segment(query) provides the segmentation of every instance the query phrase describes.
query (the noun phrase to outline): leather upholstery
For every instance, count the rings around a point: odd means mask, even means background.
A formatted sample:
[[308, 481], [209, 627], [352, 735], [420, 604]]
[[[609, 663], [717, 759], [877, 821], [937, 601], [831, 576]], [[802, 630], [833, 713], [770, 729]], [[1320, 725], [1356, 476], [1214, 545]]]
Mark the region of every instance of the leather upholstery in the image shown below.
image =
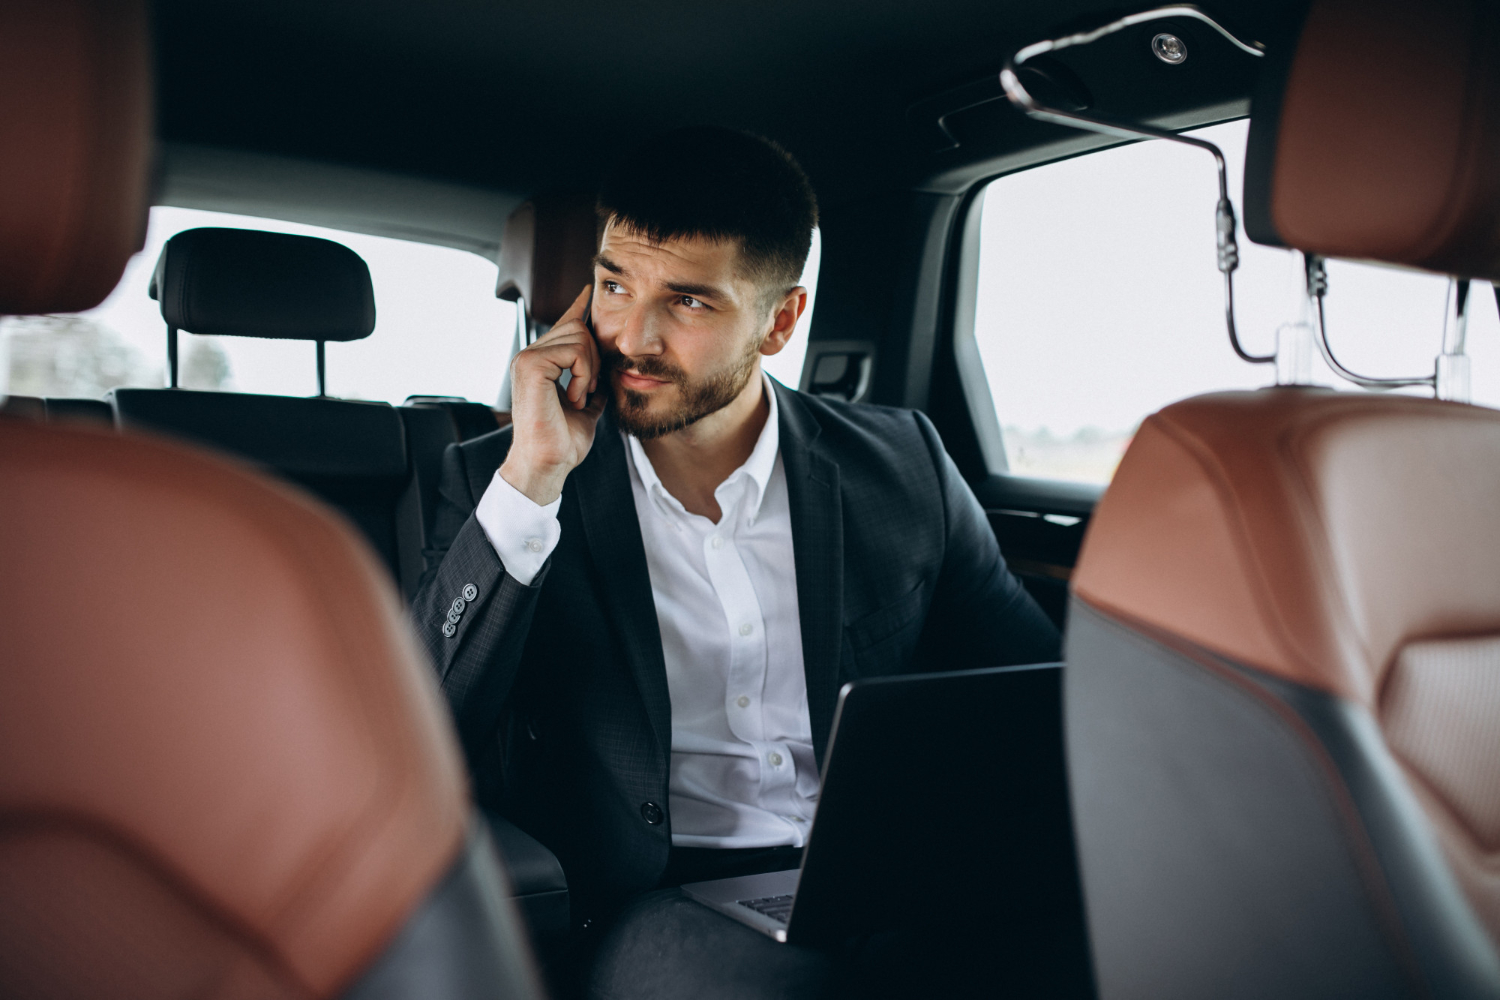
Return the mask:
[[597, 250], [597, 223], [593, 196], [571, 192], [549, 192], [534, 196], [515, 210], [507, 222], [500, 249], [497, 296], [508, 301], [524, 300], [531, 322], [551, 327], [593, 279], [593, 257]]
[[370, 961], [457, 857], [465, 823], [463, 775], [451, 731], [396, 596], [364, 546], [321, 509], [255, 476], [154, 440], [15, 422], [0, 426], [0, 602], [7, 620], [0, 637], [0, 836], [0, 884], [7, 886], [0, 972], [12, 982], [77, 983], [114, 963], [117, 948], [138, 964], [119, 974], [155, 996], [235, 995], [264, 984], [271, 995], [332, 996]]
[[368, 337], [376, 325], [375, 300], [368, 266], [353, 250], [330, 240], [280, 233], [211, 227], [188, 230], [174, 235], [163, 248], [148, 293], [160, 302], [162, 315], [168, 325], [196, 334], [347, 342]]
[[0, 234], [0, 315], [80, 311], [97, 305], [117, 284], [129, 256], [143, 245], [148, 205], [146, 194], [150, 159], [151, 96], [144, 4], [127, 0], [9, 0], [0, 7]]
[[1401, 651], [1383, 694], [1379, 717], [1385, 737], [1410, 778], [1420, 802], [1433, 823], [1456, 875], [1493, 937], [1500, 942], [1500, 723], [1500, 636], [1415, 642]]
[[1371, 709], [1399, 652], [1412, 641], [1500, 632], [1500, 527], [1490, 498], [1500, 494], [1500, 411], [1421, 399], [1295, 388], [1200, 396], [1168, 407], [1145, 420], [1092, 522], [1073, 580], [1076, 595], [1113, 615], [1149, 624], [1270, 674], [1333, 693]]
[[1254, 105], [1245, 190], [1246, 230], [1254, 240], [1324, 255], [1381, 261], [1488, 280], [1500, 278], [1500, 59], [1500, 7], [1489, 0], [1318, 0], [1312, 5], [1293, 58], [1272, 58]]
[[[487, 834], [477, 825], [467, 835], [464, 777], [449, 722], [401, 605], [366, 547], [333, 515], [286, 489], [177, 445], [103, 430], [4, 419], [0, 431], [0, 997], [206, 998], [536, 997], [538, 990]], [[0, 307], [60, 312], [95, 305], [117, 280], [143, 221], [147, 59], [142, 8], [134, 3], [21, 0], [0, 8]]]
[[[1323, 811], [1361, 875], [1337, 906], [1407, 930], [1386, 932], [1391, 956], [1416, 952], [1414, 978], [1432, 983], [1456, 967], [1470, 970], [1457, 978], [1490, 983], [1474, 996], [1500, 988], [1500, 745], [1500, 532], [1493, 499], [1500, 490], [1500, 411], [1425, 399], [1296, 388], [1202, 396], [1170, 406], [1145, 420], [1092, 520], [1072, 582], [1090, 636], [1070, 638], [1069, 738], [1086, 878], [1096, 896], [1120, 866], [1148, 872], [1159, 851], [1129, 827], [1215, 829], [1215, 810], [1236, 810], [1272, 766], [1272, 753], [1292, 752], [1285, 765], [1336, 776], [1300, 809]], [[1139, 719], [1138, 745], [1125, 749], [1098, 727], [1132, 728], [1120, 697], [1098, 697], [1130, 634], [1180, 664], [1153, 679], [1152, 700], [1219, 682], [1254, 695], [1262, 707], [1235, 709], [1246, 734], [1238, 748], [1207, 750], [1203, 735], [1170, 735], [1193, 719]], [[1189, 807], [1165, 808], [1138, 783], [1150, 780], [1131, 759], [1182, 780], [1184, 769], [1203, 769], [1214, 777]], [[1285, 813], [1266, 831], [1238, 821], [1246, 851], [1293, 864], [1312, 834], [1286, 840], [1296, 823]], [[1274, 897], [1247, 924], [1259, 934], [1284, 925], [1289, 897]], [[1326, 860], [1304, 865], [1301, 878], [1333, 879]], [[1237, 852], [1219, 844], [1212, 866], [1233, 871]], [[1440, 902], [1455, 878], [1471, 909]], [[1472, 946], [1474, 918], [1488, 929], [1489, 945]], [[1401, 815], [1404, 801], [1423, 819], [1383, 822], [1381, 815]], [[1403, 936], [1435, 933], [1446, 940], [1403, 945]], [[1112, 930], [1095, 928], [1101, 952], [1109, 952]], [[1295, 801], [1284, 777], [1277, 810]], [[1448, 869], [1420, 860], [1440, 848]], [[1150, 883], [1161, 891], [1186, 876]], [[1472, 958], [1431, 957], [1445, 950]], [[1361, 726], [1375, 735], [1360, 744]]]

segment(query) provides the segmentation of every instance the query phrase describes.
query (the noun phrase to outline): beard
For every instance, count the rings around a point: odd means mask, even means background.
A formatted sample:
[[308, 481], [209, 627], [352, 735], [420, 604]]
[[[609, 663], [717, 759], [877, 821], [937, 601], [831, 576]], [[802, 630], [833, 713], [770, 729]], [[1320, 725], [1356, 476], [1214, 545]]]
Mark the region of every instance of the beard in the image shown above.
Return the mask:
[[[601, 353], [601, 362], [614, 393], [615, 417], [621, 429], [643, 441], [654, 439], [680, 430], [725, 407], [741, 393], [754, 373], [759, 352], [759, 343], [752, 343], [746, 352], [720, 369], [696, 380], [691, 378], [682, 368], [657, 356], [634, 358], [617, 353]], [[666, 407], [664, 412], [651, 413], [651, 395], [635, 391], [618, 384], [614, 375], [626, 369], [647, 377], [667, 380], [678, 388], [677, 400]]]

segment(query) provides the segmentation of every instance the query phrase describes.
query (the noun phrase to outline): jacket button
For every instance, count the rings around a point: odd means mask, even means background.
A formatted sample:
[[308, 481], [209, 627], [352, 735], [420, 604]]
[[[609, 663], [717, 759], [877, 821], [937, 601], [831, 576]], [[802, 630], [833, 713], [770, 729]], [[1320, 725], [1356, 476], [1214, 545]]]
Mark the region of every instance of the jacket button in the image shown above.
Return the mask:
[[467, 583], [462, 589], [462, 598], [467, 602], [473, 602], [477, 596], [477, 587], [471, 583]]
[[640, 806], [640, 812], [643, 819], [650, 825], [658, 825], [662, 823], [664, 818], [664, 814], [660, 806], [653, 802], [648, 801]]

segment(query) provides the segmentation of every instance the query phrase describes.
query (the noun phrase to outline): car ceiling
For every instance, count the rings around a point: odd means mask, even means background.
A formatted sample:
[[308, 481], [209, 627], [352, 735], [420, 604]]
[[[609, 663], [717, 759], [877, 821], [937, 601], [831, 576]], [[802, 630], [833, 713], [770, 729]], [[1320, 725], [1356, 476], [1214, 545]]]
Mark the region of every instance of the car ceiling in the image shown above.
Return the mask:
[[[859, 0], [735, 3], [676, 0], [606, 4], [584, 0], [215, 0], [159, 0], [155, 8], [160, 134], [168, 148], [200, 148], [328, 164], [463, 186], [513, 199], [546, 187], [590, 186], [612, 155], [656, 130], [678, 124], [712, 122], [753, 130], [780, 140], [803, 161], [826, 205], [893, 187], [940, 183], [958, 167], [983, 167], [1000, 153], [1056, 141], [1057, 127], [1031, 124], [997, 100], [993, 80], [1007, 53], [1067, 25], [1076, 26], [1122, 10], [1080, 0]], [[1253, 76], [1227, 48], [1209, 48], [1170, 84], [1182, 93], [1172, 98], [1148, 86], [1120, 105], [1138, 114], [1246, 98]], [[984, 136], [958, 150], [930, 142], [933, 101], [941, 113], [948, 93], [960, 107], [964, 85], [989, 87]], [[1272, 38], [1293, 22], [1303, 0], [1235, 0], [1210, 7], [1250, 38]], [[1094, 93], [1126, 94], [1139, 82], [1124, 78], [1090, 78]], [[1125, 76], [1161, 71], [1133, 63]]]

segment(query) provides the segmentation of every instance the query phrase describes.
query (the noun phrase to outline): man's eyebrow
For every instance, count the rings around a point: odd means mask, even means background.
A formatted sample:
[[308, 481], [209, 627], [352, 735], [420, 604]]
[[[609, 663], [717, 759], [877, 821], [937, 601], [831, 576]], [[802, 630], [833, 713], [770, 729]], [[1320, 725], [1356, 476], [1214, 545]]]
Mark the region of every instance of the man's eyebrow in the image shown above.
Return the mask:
[[624, 277], [628, 277], [628, 271], [601, 252], [596, 254], [593, 259], [593, 264], [610, 272]]
[[697, 297], [724, 300], [729, 298], [728, 292], [716, 286], [702, 284], [682, 283], [669, 283], [666, 287], [675, 293]]
[[[667, 289], [678, 294], [724, 301], [730, 297], [729, 292], [719, 287], [707, 284], [687, 283], [667, 283]], [[593, 264], [611, 273], [628, 278], [629, 272], [602, 252], [594, 255]]]

